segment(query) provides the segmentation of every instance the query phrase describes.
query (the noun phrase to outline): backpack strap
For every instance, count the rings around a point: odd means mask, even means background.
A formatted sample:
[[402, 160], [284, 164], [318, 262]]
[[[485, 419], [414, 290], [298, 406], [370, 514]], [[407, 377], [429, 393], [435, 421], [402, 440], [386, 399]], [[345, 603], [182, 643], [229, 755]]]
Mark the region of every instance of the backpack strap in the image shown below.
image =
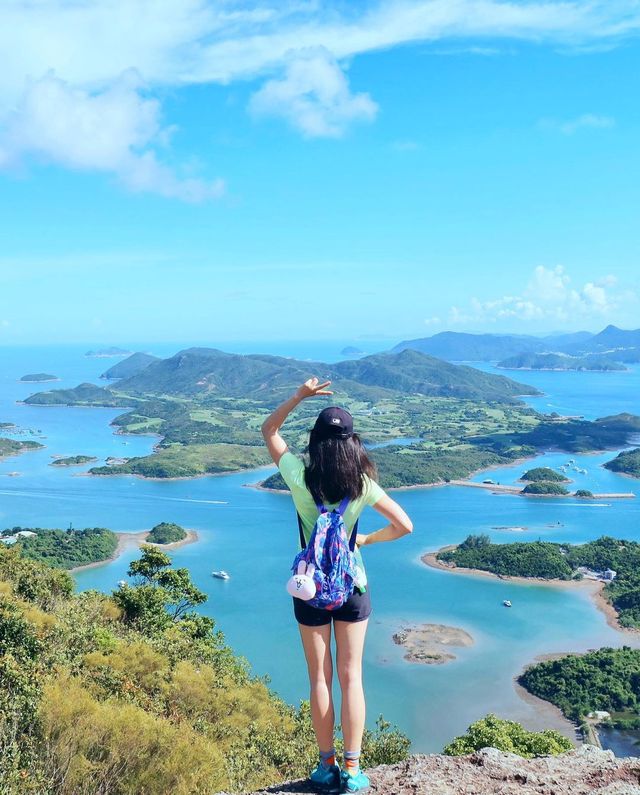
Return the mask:
[[296, 513], [298, 522], [299, 535], [301, 550], [304, 550], [307, 545], [305, 541], [303, 530], [302, 521], [299, 513]]
[[[296, 513], [298, 524], [300, 545], [303, 551], [307, 545], [304, 535], [302, 521], [299, 513]], [[352, 530], [349, 540], [349, 549], [353, 552], [355, 548], [359, 519], [357, 519]], [[345, 497], [341, 502], [338, 507], [334, 510], [343, 516], [346, 509], [349, 503], [349, 497]], [[320, 502], [316, 501], [316, 505], [318, 509], [319, 513], [325, 513], [327, 508]]]

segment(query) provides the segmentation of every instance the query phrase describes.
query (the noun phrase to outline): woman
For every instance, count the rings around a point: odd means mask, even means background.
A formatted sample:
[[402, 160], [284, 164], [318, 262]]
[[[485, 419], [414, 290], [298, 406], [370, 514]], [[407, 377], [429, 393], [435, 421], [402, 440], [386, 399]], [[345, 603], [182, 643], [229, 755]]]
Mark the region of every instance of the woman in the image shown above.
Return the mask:
[[[371, 606], [368, 584], [363, 592], [356, 589], [342, 607], [332, 611], [315, 608], [294, 597], [294, 615], [298, 623], [309, 674], [311, 715], [320, 753], [319, 764], [310, 776], [312, 783], [327, 792], [357, 792], [369, 787], [369, 779], [360, 771], [359, 760], [365, 721], [365, 702], [362, 681], [362, 654]], [[349, 535], [365, 505], [372, 505], [389, 523], [370, 535], [357, 534], [355, 552], [357, 564], [364, 570], [360, 549], [376, 543], [395, 540], [413, 531], [412, 523], [402, 508], [385, 493], [375, 480], [375, 469], [353, 428], [352, 416], [344, 410], [336, 407], [326, 408], [320, 413], [310, 434], [307, 465], [291, 453], [280, 434], [280, 429], [290, 412], [306, 398], [334, 394], [327, 389], [331, 382], [320, 383], [313, 377], [272, 413], [262, 425], [262, 431], [268, 450], [289, 488], [300, 519], [302, 533], [307, 544], [318, 515], [317, 502], [321, 502], [330, 510], [348, 496], [349, 502], [344, 514], [345, 527]], [[342, 694], [341, 720], [344, 742], [344, 769], [342, 773], [336, 764], [334, 742], [334, 710], [332, 698], [332, 677], [331, 634], [332, 620], [336, 646], [336, 667]]]

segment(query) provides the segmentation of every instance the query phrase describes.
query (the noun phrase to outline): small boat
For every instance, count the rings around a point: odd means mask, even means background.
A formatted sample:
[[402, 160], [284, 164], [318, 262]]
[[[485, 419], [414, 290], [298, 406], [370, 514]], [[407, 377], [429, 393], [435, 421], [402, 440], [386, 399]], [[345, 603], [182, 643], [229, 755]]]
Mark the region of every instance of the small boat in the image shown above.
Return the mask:
[[212, 571], [212, 576], [219, 579], [226, 580], [230, 579], [230, 575], [225, 571], [223, 570], [219, 570], [221, 571]]
[[512, 607], [512, 602], [509, 600], [504, 600], [502, 604], [506, 607]]

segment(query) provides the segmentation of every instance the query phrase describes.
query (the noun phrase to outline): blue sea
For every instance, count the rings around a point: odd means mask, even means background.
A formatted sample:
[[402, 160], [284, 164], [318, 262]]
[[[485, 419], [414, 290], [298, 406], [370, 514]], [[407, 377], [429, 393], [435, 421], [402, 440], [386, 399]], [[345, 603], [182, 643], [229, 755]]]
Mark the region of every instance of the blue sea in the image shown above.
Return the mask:
[[[591, 502], [497, 495], [481, 489], [449, 486], [393, 492], [413, 520], [416, 529], [411, 537], [365, 550], [374, 608], [365, 656], [365, 675], [370, 725], [381, 713], [411, 736], [415, 752], [435, 752], [488, 711], [519, 721], [531, 728], [568, 727], [556, 712], [523, 701], [514, 688], [514, 677], [539, 655], [627, 644], [640, 647], [640, 638], [614, 631], [584, 591], [502, 582], [488, 578], [453, 575], [426, 567], [419, 558], [426, 552], [463, 540], [470, 533], [486, 533], [497, 541], [542, 539], [578, 543], [607, 534], [640, 540], [640, 501], [636, 499]], [[173, 521], [198, 531], [200, 541], [173, 551], [174, 564], [188, 567], [196, 583], [210, 596], [202, 611], [214, 618], [231, 646], [250, 661], [254, 673], [268, 676], [272, 687], [292, 704], [307, 697], [306, 673], [297, 631], [284, 585], [296, 546], [296, 519], [288, 497], [249, 488], [272, 470], [168, 482], [148, 481], [133, 477], [93, 478], [82, 475], [89, 466], [62, 470], [49, 466], [53, 455], [89, 454], [97, 457], [142, 455], [151, 451], [155, 438], [115, 435], [109, 423], [121, 410], [26, 406], [18, 402], [39, 389], [72, 387], [85, 380], [100, 384], [99, 375], [119, 359], [85, 358], [85, 346], [0, 347], [0, 421], [16, 422], [22, 432], [14, 437], [43, 442], [44, 449], [0, 461], [0, 528], [16, 526], [66, 527], [105, 526], [117, 531], [141, 531], [161, 521]], [[540, 388], [545, 396], [525, 399], [537, 409], [592, 418], [625, 411], [640, 413], [640, 368], [624, 373], [501, 372], [482, 362], [481, 369], [507, 375]], [[406, 663], [391, 636], [404, 623], [441, 623], [464, 628], [474, 639], [475, 645], [455, 651], [457, 660], [437, 667]], [[548, 453], [527, 464], [557, 466], [572, 458], [585, 473], [569, 472], [577, 487], [599, 492], [640, 492], [640, 482], [611, 473], [600, 465], [615, 456], [616, 451], [591, 455]], [[242, 342], [215, 346], [239, 352], [267, 352], [313, 360], [336, 361], [344, 344], [282, 343], [275, 345]], [[76, 574], [78, 589], [113, 590], [137, 552], [131, 548], [116, 561]], [[476, 480], [489, 477], [502, 483], [514, 483], [525, 469], [522, 464], [475, 475]], [[18, 382], [28, 372], [49, 372], [60, 377], [59, 383], [39, 385]], [[131, 348], [167, 356], [188, 345], [131, 344]], [[364, 513], [361, 528], [367, 533], [381, 525], [376, 512]], [[392, 344], [372, 341], [358, 346], [368, 352], [390, 348]], [[211, 578], [212, 569], [226, 569], [233, 576], [226, 582]], [[633, 738], [616, 743], [617, 753], [630, 752]], [[513, 601], [511, 610], [502, 607], [504, 598]]]

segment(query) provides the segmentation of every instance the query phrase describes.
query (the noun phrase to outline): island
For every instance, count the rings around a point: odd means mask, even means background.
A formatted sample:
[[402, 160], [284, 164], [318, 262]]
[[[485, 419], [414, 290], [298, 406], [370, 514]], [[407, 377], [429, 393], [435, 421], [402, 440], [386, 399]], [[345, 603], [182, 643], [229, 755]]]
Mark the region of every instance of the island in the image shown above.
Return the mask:
[[0, 438], [0, 460], [7, 457], [19, 454], [24, 452], [33, 451], [45, 447], [41, 443], [33, 441], [22, 441], [5, 438]]
[[480, 573], [506, 578], [512, 578], [545, 582], [563, 581], [570, 583], [590, 582], [598, 586], [592, 591], [596, 602], [616, 628], [640, 629], [640, 543], [606, 536], [581, 545], [574, 545], [540, 541], [499, 544], [492, 543], [487, 535], [470, 535], [459, 545], [424, 555], [422, 560], [428, 565], [445, 570], [469, 574]]
[[57, 457], [49, 464], [50, 466], [63, 467], [77, 466], [97, 461], [97, 457], [85, 455], [74, 455], [76, 456], [62, 457]]
[[602, 372], [623, 371], [628, 370], [623, 363], [614, 360], [603, 354], [597, 354], [581, 357], [572, 356], [567, 354], [549, 353], [522, 353], [502, 360], [496, 366], [501, 369], [522, 370], [576, 371], [591, 371]]
[[640, 447], [635, 449], [622, 452], [612, 460], [605, 463], [604, 467], [614, 472], [636, 478], [640, 478]]
[[[314, 372], [332, 380], [333, 400], [352, 411], [360, 437], [371, 447], [385, 489], [442, 484], [469, 477], [473, 472], [522, 460], [550, 447], [572, 452], [622, 448], [640, 429], [640, 417], [624, 414], [592, 421], [539, 414], [518, 399], [524, 394], [539, 394], [536, 389], [502, 376], [483, 372], [470, 366], [452, 364], [413, 350], [376, 354], [334, 363], [311, 362], [261, 354], [238, 355], [208, 348], [189, 348], [165, 359], [154, 360], [137, 373], [104, 388], [86, 382], [73, 389], [44, 391], [26, 398], [26, 405], [54, 405], [118, 407], [129, 409], [112, 421], [118, 433], [157, 435], [152, 454], [90, 469], [90, 475], [109, 476], [128, 474], [154, 478], [195, 477], [256, 468], [270, 463], [259, 429], [267, 414]], [[308, 401], [300, 405], [287, 421], [287, 440], [293, 450], [303, 451], [319, 404]], [[283, 488], [278, 478], [264, 482], [264, 488]]]
[[343, 356], [353, 356], [355, 357], [360, 356], [364, 356], [365, 354], [364, 352], [356, 347], [352, 346], [346, 346], [341, 350], [340, 354]]
[[180, 526], [174, 523], [163, 522], [154, 526], [146, 537], [146, 542], [161, 545], [171, 545], [183, 541], [187, 538], [187, 531]]
[[570, 492], [558, 482], [535, 481], [537, 482], [528, 483], [521, 491], [522, 494], [527, 495], [550, 496], [567, 496]]
[[554, 470], [548, 467], [536, 467], [526, 471], [518, 480], [531, 483], [534, 482], [550, 482], [565, 483], [571, 481], [565, 475]]
[[60, 380], [57, 376], [45, 373], [36, 373], [32, 374], [27, 374], [18, 379], [22, 382], [43, 382], [58, 381]]
[[450, 651], [452, 647], [467, 647], [473, 645], [473, 638], [465, 631], [459, 628], [438, 624], [423, 624], [418, 626], [410, 626], [402, 628], [392, 636], [394, 643], [403, 647], [406, 651], [404, 659], [410, 662], [426, 664], [443, 664], [456, 659], [456, 655]]

